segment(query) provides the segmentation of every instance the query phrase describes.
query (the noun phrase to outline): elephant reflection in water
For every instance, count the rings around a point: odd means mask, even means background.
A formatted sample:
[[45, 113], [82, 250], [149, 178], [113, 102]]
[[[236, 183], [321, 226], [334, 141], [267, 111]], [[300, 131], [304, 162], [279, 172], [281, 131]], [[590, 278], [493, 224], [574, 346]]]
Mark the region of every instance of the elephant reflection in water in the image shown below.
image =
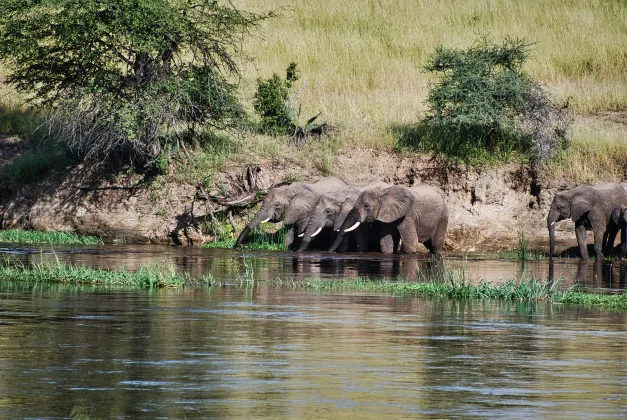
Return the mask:
[[[624, 261], [617, 262], [597, 260], [593, 262], [586, 260], [579, 260], [578, 265], [576, 279], [578, 283], [584, 286], [596, 288], [612, 288], [625, 289], [627, 281], [627, 263]], [[615, 276], [616, 267], [618, 270], [618, 277]]]

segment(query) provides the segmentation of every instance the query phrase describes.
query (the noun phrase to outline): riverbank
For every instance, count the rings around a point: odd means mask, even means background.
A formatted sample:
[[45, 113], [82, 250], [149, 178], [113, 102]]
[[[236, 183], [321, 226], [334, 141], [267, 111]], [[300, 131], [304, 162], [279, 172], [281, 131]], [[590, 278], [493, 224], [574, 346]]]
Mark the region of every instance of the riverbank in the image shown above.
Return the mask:
[[[286, 182], [314, 181], [323, 175], [315, 166], [301, 166], [288, 159], [268, 158], [251, 165], [232, 164], [215, 173], [205, 184], [206, 196], [198, 195], [197, 184], [178, 181], [174, 174], [149, 179], [137, 174], [118, 174], [112, 178], [81, 164], [62, 171], [56, 171], [36, 184], [3, 183], [0, 189], [0, 229], [21, 229], [70, 232], [104, 238], [106, 243], [168, 243], [180, 245], [199, 245], [221, 240], [227, 242], [235, 237], [256, 211], [255, 203], [242, 206], [230, 204], [238, 199]], [[553, 196], [559, 189], [575, 184], [562, 179], [553, 179], [546, 173], [539, 173], [526, 164], [510, 163], [492, 167], [475, 167], [447, 164], [424, 155], [381, 152], [370, 149], [337, 156], [337, 170], [332, 173], [348, 182], [379, 180], [398, 185], [410, 186], [422, 182], [438, 186], [446, 193], [450, 216], [445, 250], [460, 252], [490, 252], [518, 248], [519, 236], [524, 235], [530, 249], [544, 250], [548, 242], [545, 219]], [[572, 221], [563, 221], [557, 227], [558, 250], [563, 251], [576, 245]], [[278, 231], [281, 225], [267, 227], [268, 234]]]

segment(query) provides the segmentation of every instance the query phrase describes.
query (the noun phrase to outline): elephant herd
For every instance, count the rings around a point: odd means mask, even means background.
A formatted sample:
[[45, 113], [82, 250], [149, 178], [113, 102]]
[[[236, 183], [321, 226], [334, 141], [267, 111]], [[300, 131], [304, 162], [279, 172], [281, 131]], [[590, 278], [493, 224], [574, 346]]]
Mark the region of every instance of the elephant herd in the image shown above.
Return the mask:
[[[271, 189], [265, 197], [258, 212], [242, 231], [236, 240], [235, 247], [241, 246], [247, 235], [261, 223], [282, 221], [287, 228], [285, 240], [288, 249], [301, 252], [313, 247], [331, 252], [338, 250], [359, 252], [376, 251], [386, 254], [403, 252], [412, 253], [417, 251], [421, 242], [432, 254], [440, 254], [443, 248], [448, 224], [448, 210], [444, 193], [438, 188], [425, 184], [420, 184], [410, 187], [390, 185], [380, 181], [353, 184], [347, 183], [336, 177], [325, 177], [314, 183], [298, 182]], [[611, 252], [617, 233], [621, 232], [620, 258], [624, 255], [627, 247], [627, 191], [616, 183], [603, 183], [594, 186], [580, 185], [555, 195], [547, 219], [550, 243], [550, 258], [554, 256], [555, 240], [555, 222], [571, 218], [575, 223], [575, 231], [582, 259], [587, 259], [586, 229], [592, 229], [594, 234], [594, 250], [598, 259]]]
[[236, 241], [235, 247], [239, 247], [249, 233], [261, 223], [270, 221], [275, 222], [283, 221], [288, 228], [285, 241], [289, 250], [304, 251], [311, 246], [332, 252], [337, 250], [362, 252], [377, 251], [387, 254], [404, 251], [414, 253], [422, 242], [431, 253], [439, 254], [443, 248], [448, 222], [448, 213], [444, 193], [438, 188], [424, 184], [408, 187], [390, 185], [380, 181], [367, 183], [349, 184], [335, 177], [326, 177], [313, 184], [299, 182], [271, 189], [265, 197], [258, 212], [242, 231]]

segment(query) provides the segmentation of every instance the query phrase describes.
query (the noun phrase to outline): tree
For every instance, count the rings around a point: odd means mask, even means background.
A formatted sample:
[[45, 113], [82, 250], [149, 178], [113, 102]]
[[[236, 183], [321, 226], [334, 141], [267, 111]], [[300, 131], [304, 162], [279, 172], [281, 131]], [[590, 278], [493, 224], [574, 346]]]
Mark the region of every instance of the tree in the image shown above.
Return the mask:
[[242, 57], [241, 38], [262, 20], [273, 15], [248, 13], [213, 0], [4, 0], [0, 4], [0, 59], [7, 65], [10, 72], [7, 80], [27, 95], [28, 102], [49, 112], [50, 122], [70, 146], [88, 158], [120, 155], [146, 162], [153, 161], [161, 152], [163, 142], [168, 136], [192, 129], [201, 124], [216, 128], [233, 127], [243, 114], [233, 82], [241, 75], [237, 60]]
[[555, 152], [566, 145], [566, 131], [572, 120], [565, 106], [556, 105], [538, 83], [525, 73], [522, 68], [528, 57], [530, 44], [520, 39], [506, 39], [500, 46], [482, 39], [466, 50], [450, 49], [440, 46], [430, 58], [424, 69], [436, 73], [438, 79], [430, 88], [428, 97], [429, 113], [425, 122], [428, 128], [426, 142], [429, 147], [455, 156], [468, 156], [475, 151], [500, 152], [518, 151], [529, 156], [535, 162], [545, 160], [553, 156]]

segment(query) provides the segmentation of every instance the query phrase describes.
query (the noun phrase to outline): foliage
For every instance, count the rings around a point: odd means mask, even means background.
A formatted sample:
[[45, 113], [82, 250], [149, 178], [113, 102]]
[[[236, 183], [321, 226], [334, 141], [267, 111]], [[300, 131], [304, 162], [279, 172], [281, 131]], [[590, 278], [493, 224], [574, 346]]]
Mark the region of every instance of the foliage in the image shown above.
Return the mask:
[[241, 56], [241, 37], [260, 21], [270, 16], [244, 12], [215, 0], [201, 0], [197, 2], [174, 2], [167, 0], [5, 0], [0, 5], [0, 57], [8, 66], [10, 74], [6, 80], [28, 96], [28, 102], [50, 110], [49, 127], [54, 127], [68, 144], [88, 159], [112, 155], [140, 161], [152, 161], [161, 154], [164, 139], [170, 138], [181, 130], [192, 130], [200, 124], [223, 128], [236, 126], [243, 112], [236, 96], [235, 87], [227, 78], [241, 76], [236, 58]]
[[[136, 272], [128, 271], [124, 268], [111, 270], [64, 264], [57, 261], [53, 263], [40, 263], [29, 266], [15, 265], [5, 261], [0, 267], [0, 279], [19, 281], [55, 283], [88, 284], [111, 286], [121, 285], [126, 286], [133, 286], [149, 288], [166, 287], [174, 287], [195, 281], [186, 273], [177, 273], [173, 264], [167, 263], [140, 267]], [[214, 279], [210, 276], [203, 276], [199, 282], [212, 284]]]
[[530, 44], [520, 39], [505, 39], [501, 45], [494, 44], [482, 38], [467, 50], [460, 50], [437, 47], [424, 69], [437, 74], [439, 80], [431, 85], [428, 97], [429, 113], [423, 124], [422, 147], [435, 150], [456, 157], [467, 157], [477, 152], [504, 153], [519, 152], [535, 161], [544, 161], [554, 156], [557, 151], [566, 147], [566, 132], [572, 120], [565, 106], [556, 106], [540, 85], [526, 74], [522, 68], [528, 57]]
[[294, 129], [296, 120], [294, 111], [291, 106], [289, 98], [290, 90], [295, 82], [298, 78], [296, 67], [296, 63], [291, 62], [286, 71], [286, 75], [283, 80], [278, 74], [274, 73], [271, 78], [265, 79], [257, 79], [257, 89], [253, 99], [253, 106], [255, 110], [261, 117], [261, 130], [267, 134], [272, 134], [283, 135], [292, 133]]
[[[266, 231], [266, 227], [273, 224], [263, 224], [250, 232], [245, 243], [244, 242], [241, 248], [255, 250], [267, 250], [282, 251], [287, 250], [285, 243], [285, 227], [281, 227], [276, 233], [270, 233]], [[202, 247], [207, 248], [233, 248], [236, 240], [235, 238], [223, 238], [223, 239], [203, 244]]]
[[102, 238], [88, 235], [81, 235], [69, 232], [56, 232], [52, 231], [46, 232], [21, 230], [17, 229], [8, 229], [6, 230], [0, 230], [0, 242], [15, 243], [31, 243], [54, 244], [72, 244], [95, 245], [103, 244]]

